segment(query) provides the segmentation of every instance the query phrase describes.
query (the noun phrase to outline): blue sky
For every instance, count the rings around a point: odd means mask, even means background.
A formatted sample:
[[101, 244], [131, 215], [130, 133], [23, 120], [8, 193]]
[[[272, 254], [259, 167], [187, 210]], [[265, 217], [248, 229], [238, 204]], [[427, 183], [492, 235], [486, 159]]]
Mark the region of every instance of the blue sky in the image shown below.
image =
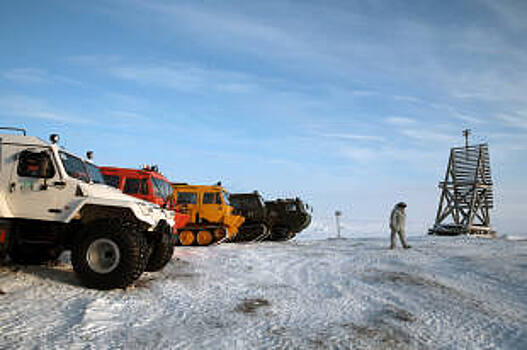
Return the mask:
[[221, 181], [232, 191], [260, 190], [267, 197], [300, 196], [315, 206], [315, 221], [310, 230], [331, 235], [334, 209], [342, 209], [346, 232], [351, 235], [381, 234], [386, 228], [387, 214], [395, 201], [408, 201], [408, 231], [420, 235], [432, 224], [438, 201], [437, 183], [444, 174], [449, 147], [462, 144], [461, 130], [467, 127], [473, 130], [472, 142], [489, 142], [498, 207], [493, 211], [493, 222], [500, 233], [524, 233], [527, 190], [524, 184], [527, 154], [527, 2], [482, 0], [462, 1], [158, 1], [65, 1], [3, 1], [0, 6], [0, 124], [26, 127], [34, 135], [44, 137], [53, 132], [60, 132], [64, 147], [81, 154], [92, 148], [100, 165], [133, 166], [155, 162], [170, 179], [198, 183]]

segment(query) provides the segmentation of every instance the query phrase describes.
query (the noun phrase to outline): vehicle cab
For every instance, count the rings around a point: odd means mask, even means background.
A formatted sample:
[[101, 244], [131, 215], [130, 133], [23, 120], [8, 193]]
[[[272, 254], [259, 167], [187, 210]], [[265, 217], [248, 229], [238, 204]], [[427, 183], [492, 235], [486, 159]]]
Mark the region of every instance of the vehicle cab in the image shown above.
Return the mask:
[[145, 166], [141, 169], [111, 167], [103, 166], [99, 168], [106, 184], [116, 188], [128, 195], [145, 200], [172, 211], [176, 211], [175, 218], [175, 229], [185, 226], [189, 219], [188, 215], [179, 212], [171, 198], [173, 190], [168, 179], [159, 172], [157, 166]]

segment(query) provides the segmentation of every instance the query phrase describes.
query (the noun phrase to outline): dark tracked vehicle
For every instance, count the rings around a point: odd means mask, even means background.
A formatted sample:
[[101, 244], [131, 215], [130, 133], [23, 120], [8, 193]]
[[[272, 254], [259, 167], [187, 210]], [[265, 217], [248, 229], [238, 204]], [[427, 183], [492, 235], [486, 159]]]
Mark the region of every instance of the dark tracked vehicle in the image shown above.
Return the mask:
[[270, 235], [267, 240], [278, 241], [282, 241], [292, 239], [299, 233], [308, 227], [312, 220], [311, 209], [306, 202], [306, 205], [300, 198], [296, 197], [297, 198], [283, 199], [278, 199], [271, 201], [266, 201], [265, 206], [269, 216], [273, 222]]
[[229, 241], [234, 242], [260, 241], [268, 238], [271, 232], [272, 222], [268, 216], [268, 213], [263, 199], [259, 193], [256, 191], [252, 193], [238, 193], [229, 195], [229, 202], [234, 208], [234, 212], [239, 215], [245, 217], [245, 220], [239, 229], [238, 234]]
[[229, 201], [236, 211], [236, 213], [245, 217], [245, 222], [240, 228], [238, 235], [231, 241], [236, 242], [259, 241], [267, 240], [272, 241], [285, 241], [293, 238], [300, 232], [309, 226], [311, 219], [310, 207], [299, 198], [289, 199], [278, 199], [270, 201], [264, 201], [261, 195], [256, 191], [250, 193], [238, 193], [229, 195]]

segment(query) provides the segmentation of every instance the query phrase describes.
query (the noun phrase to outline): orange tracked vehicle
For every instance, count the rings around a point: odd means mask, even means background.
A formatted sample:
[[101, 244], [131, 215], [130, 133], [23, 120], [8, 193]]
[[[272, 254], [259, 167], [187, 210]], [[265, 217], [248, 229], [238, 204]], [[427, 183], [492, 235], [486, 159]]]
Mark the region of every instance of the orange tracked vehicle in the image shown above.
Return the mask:
[[182, 212], [186, 213], [190, 216], [190, 220], [186, 226], [178, 229], [179, 243], [184, 246], [195, 245], [205, 246], [220, 241], [226, 240], [234, 237], [245, 220], [243, 216], [233, 214], [234, 208], [229, 205], [226, 193], [220, 182], [219, 184], [211, 186], [201, 185], [193, 185], [173, 183], [172, 186], [174, 190], [172, 199], [175, 203], [175, 207]]

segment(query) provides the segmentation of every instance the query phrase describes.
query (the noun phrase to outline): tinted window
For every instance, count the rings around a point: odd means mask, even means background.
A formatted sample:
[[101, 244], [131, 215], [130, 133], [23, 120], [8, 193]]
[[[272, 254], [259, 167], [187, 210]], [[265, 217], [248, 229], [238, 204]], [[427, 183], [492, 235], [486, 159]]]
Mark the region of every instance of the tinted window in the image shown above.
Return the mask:
[[127, 178], [126, 178], [124, 187], [123, 192], [129, 194], [141, 194], [146, 195], [148, 194], [148, 190], [147, 179]]
[[180, 192], [178, 193], [177, 194], [177, 204], [196, 204], [197, 202], [197, 194], [193, 192]]
[[113, 175], [103, 175], [104, 179], [106, 184], [112, 186], [116, 188], [119, 188], [119, 183], [120, 179], [119, 176]]
[[165, 201], [168, 197], [168, 196], [172, 194], [173, 190], [169, 183], [161, 179], [156, 178], [152, 176], [152, 182], [154, 190], [154, 195], [157, 197], [163, 198]]
[[87, 182], [89, 182], [90, 178], [86, 169], [84, 163], [81, 159], [71, 155], [64, 152], [60, 152], [60, 157], [63, 163], [65, 169], [68, 175], [74, 178]]
[[44, 151], [40, 152], [24, 151], [19, 154], [19, 160], [17, 170], [18, 175], [24, 177], [47, 178], [52, 178], [55, 174], [55, 170], [52, 163], [50, 155]]
[[239, 208], [241, 207], [251, 209], [257, 209], [263, 206], [259, 201], [260, 200], [256, 197], [234, 196], [230, 196], [229, 199], [231, 204], [236, 207]]
[[296, 204], [294, 203], [288, 203], [286, 206], [286, 210], [289, 211], [296, 211], [297, 209]]
[[94, 183], [102, 184], [106, 183], [98, 167], [91, 163], [87, 162], [85, 162], [85, 166], [91, 179]]
[[220, 193], [216, 192], [211, 192], [213, 193], [204, 193], [203, 200], [203, 204], [221, 204], [221, 202]]

